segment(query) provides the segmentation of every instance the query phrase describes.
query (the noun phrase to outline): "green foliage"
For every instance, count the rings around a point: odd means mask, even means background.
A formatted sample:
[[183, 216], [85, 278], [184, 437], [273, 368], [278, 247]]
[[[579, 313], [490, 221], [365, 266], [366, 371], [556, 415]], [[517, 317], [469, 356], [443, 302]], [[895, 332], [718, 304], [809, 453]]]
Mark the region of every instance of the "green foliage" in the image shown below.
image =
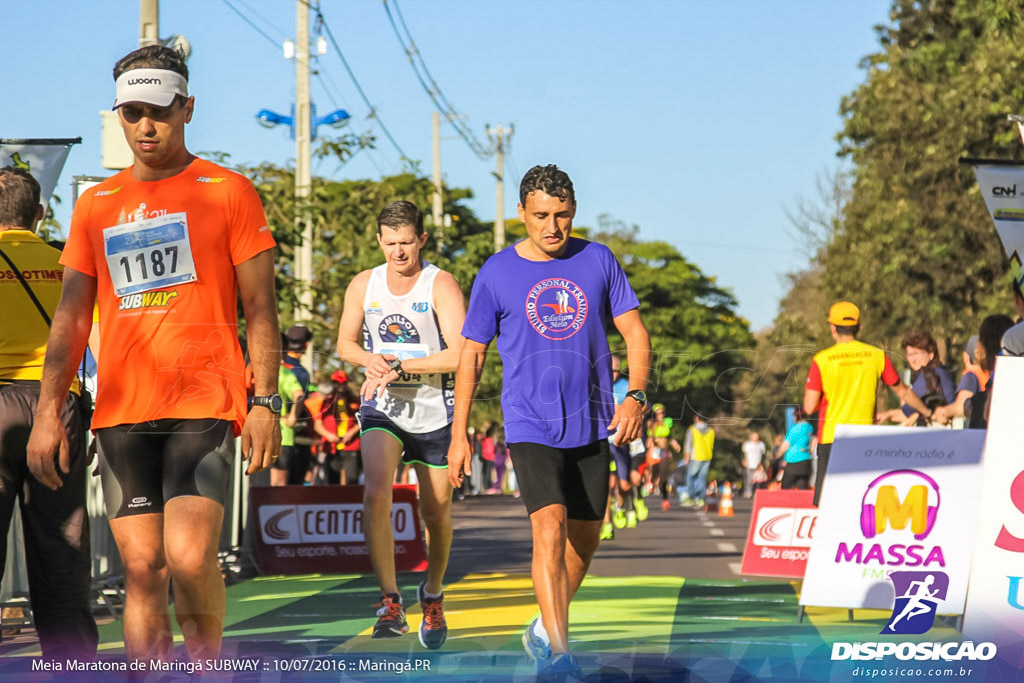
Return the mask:
[[1006, 259], [970, 167], [957, 164], [961, 157], [1020, 159], [1024, 154], [1006, 115], [1024, 110], [1024, 83], [1018, 78], [1024, 59], [1021, 0], [893, 0], [889, 24], [876, 27], [881, 51], [864, 58], [865, 82], [842, 101], [843, 131], [837, 136], [841, 154], [854, 164], [849, 179], [837, 174], [813, 206], [802, 205], [792, 221], [813, 252], [811, 267], [793, 276], [773, 328], [758, 338], [758, 368], [741, 388], [751, 394], [747, 415], [756, 419], [770, 418], [772, 430], [781, 428], [781, 405], [799, 403], [811, 353], [832, 343], [825, 318], [829, 304], [842, 298], [856, 302], [862, 309], [862, 339], [898, 353], [900, 339], [913, 329], [927, 330], [936, 338], [947, 362], [958, 360], [960, 348], [987, 314], [1012, 310]]
[[[639, 241], [636, 228], [627, 231], [619, 224], [605, 220], [596, 238], [610, 246], [622, 263], [641, 301], [641, 309], [656, 349], [653, 397], [682, 415], [688, 406], [709, 415], [731, 411], [736, 364], [742, 357], [737, 350], [749, 348], [753, 342], [746, 322], [735, 315], [736, 300], [667, 243]], [[314, 177], [309, 202], [303, 206], [295, 204], [294, 171], [266, 163], [240, 170], [250, 177], [262, 197], [270, 226], [278, 242], [276, 281], [282, 330], [293, 324], [301, 284], [296, 280], [293, 264], [302, 233], [296, 216], [302, 211], [311, 217], [314, 235], [312, 292], [315, 310], [309, 327], [314, 333], [315, 363], [314, 376], [324, 376], [341, 366], [335, 349], [345, 290], [356, 274], [383, 261], [376, 238], [378, 212], [387, 202], [404, 199], [422, 207], [430, 206], [433, 188], [429, 180], [411, 172], [381, 179], [337, 181]], [[426, 226], [431, 235], [422, 257], [453, 273], [468, 298], [475, 276], [493, 250], [493, 225], [481, 223], [463, 202], [473, 196], [469, 189], [444, 188], [444, 212], [451, 217], [451, 227]], [[477, 425], [500, 420], [501, 362], [493, 346], [477, 394], [473, 422]], [[350, 138], [322, 144], [318, 152], [345, 160], [367, 141]], [[505, 226], [509, 244], [525, 236], [525, 225], [514, 219]], [[612, 348], [622, 348], [621, 338], [610, 325]], [[346, 368], [355, 380], [361, 379], [361, 372]], [[581, 227], [573, 232], [585, 237], [589, 232]]]
[[[664, 242], [638, 240], [638, 229], [606, 224], [603, 229], [614, 228], [613, 232], [596, 232], [594, 239], [609, 246], [620, 261], [641, 303], [640, 312], [649, 331], [654, 351], [649, 394], [655, 402], [665, 403], [668, 414], [689, 423], [694, 411], [706, 416], [733, 414], [736, 404], [734, 385], [741, 378], [747, 354], [753, 342], [747, 321], [737, 316], [735, 309], [737, 303], [731, 293], [717, 286], [713, 278], [702, 273], [699, 268], [685, 259], [676, 248]], [[611, 329], [610, 340], [613, 349], [622, 349], [621, 338]]]
[[990, 0], [895, 0], [891, 13], [892, 25], [878, 28], [882, 51], [866, 58], [867, 80], [841, 104], [845, 127], [839, 137], [842, 153], [855, 164], [853, 191], [831, 240], [822, 254], [823, 285], [830, 298], [849, 298], [864, 310], [866, 333], [892, 349], [911, 329], [925, 329], [947, 345], [958, 349], [995, 303], [1002, 310], [1008, 309], [1009, 297], [983, 297], [1005, 280], [1006, 261], [976, 185], [972, 168], [958, 165], [959, 157], [1021, 158], [1021, 148], [1004, 115], [1021, 111], [1024, 91], [1018, 76], [1024, 59], [1020, 1]]

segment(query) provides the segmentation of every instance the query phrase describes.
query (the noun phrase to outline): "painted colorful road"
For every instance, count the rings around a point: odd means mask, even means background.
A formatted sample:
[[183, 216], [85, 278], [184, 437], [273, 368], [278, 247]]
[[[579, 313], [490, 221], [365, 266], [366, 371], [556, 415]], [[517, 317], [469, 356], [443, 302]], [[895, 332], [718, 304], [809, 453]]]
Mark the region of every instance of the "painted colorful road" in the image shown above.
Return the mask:
[[[685, 509], [651, 511], [651, 518], [636, 529], [621, 530], [616, 539], [604, 544], [571, 608], [571, 643], [582, 664], [586, 680], [788, 681], [854, 680], [851, 662], [830, 662], [832, 642], [878, 641], [889, 612], [809, 608], [802, 621], [798, 619], [798, 582], [746, 579], [736, 574], [750, 507], [739, 501], [736, 517], [722, 518]], [[204, 671], [204, 675], [237, 680], [392, 680], [403, 669], [402, 680], [528, 680], [534, 665], [523, 653], [520, 639], [524, 628], [538, 615], [529, 577], [529, 532], [518, 500], [489, 498], [456, 505], [456, 538], [445, 601], [450, 639], [440, 651], [424, 650], [414, 633], [420, 622], [419, 606], [409, 607], [410, 634], [395, 640], [370, 639], [378, 591], [373, 577], [347, 575], [267, 576], [240, 581], [229, 586], [224, 653], [231, 666], [255, 666], [255, 671], [229, 673]], [[39, 649], [30, 641], [20, 648], [5, 647], [0, 662], [0, 678], [7, 680], [51, 680], [24, 670]], [[123, 651], [120, 620], [102, 624], [100, 655], [115, 660]], [[938, 623], [927, 635], [927, 640], [958, 640], [958, 634], [948, 623]], [[410, 603], [421, 576], [401, 575], [401, 591]], [[145, 680], [188, 680], [186, 672], [151, 673]], [[954, 680], [985, 680], [969, 675]]]

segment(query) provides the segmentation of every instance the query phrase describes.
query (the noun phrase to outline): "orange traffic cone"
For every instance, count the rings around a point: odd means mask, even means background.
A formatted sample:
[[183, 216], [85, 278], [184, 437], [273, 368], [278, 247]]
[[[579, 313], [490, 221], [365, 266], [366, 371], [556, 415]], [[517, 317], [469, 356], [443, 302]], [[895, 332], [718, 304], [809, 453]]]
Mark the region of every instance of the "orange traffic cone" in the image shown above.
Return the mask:
[[722, 487], [718, 513], [722, 517], [728, 517], [734, 515], [733, 499], [731, 485], [727, 480]]

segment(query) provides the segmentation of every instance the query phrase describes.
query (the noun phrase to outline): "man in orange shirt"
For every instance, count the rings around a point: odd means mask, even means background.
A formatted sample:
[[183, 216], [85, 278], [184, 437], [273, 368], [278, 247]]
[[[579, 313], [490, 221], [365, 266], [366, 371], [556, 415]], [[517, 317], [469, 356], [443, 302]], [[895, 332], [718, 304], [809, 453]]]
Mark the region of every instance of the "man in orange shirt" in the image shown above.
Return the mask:
[[[217, 657], [221, 647], [226, 591], [216, 559], [236, 435], [242, 436], [242, 457], [250, 460], [249, 475], [268, 467], [279, 453], [281, 399], [276, 393], [280, 342], [274, 290], [273, 241], [257, 192], [246, 178], [192, 155], [185, 147], [184, 129], [193, 114], [194, 98], [187, 94], [188, 71], [180, 52], [160, 46], [146, 46], [127, 55], [115, 65], [116, 97], [114, 106], [135, 160], [134, 165], [87, 191], [75, 206], [69, 238], [61, 262], [65, 267], [64, 285], [49, 339], [36, 421], [28, 446], [29, 467], [38, 480], [53, 490], [63, 485], [54, 458], [66, 472], [67, 438], [58, 413], [89, 334], [94, 302], [98, 302], [102, 352], [99, 363], [98, 393], [92, 426], [96, 434], [107, 513], [126, 570], [124, 636], [127, 653], [133, 659], [172, 659], [174, 650], [167, 605], [168, 581], [174, 581], [175, 613], [190, 657]], [[247, 415], [243, 355], [238, 342], [236, 301], [241, 296], [255, 381], [254, 407]]]
[[890, 387], [897, 396], [928, 419], [932, 413], [909, 387], [903, 383], [882, 349], [856, 340], [860, 327], [860, 310], [851, 302], [841, 301], [830, 307], [828, 318], [831, 334], [836, 344], [814, 355], [805, 387], [803, 406], [806, 415], [819, 410], [818, 427], [817, 467], [815, 481], [814, 504], [818, 505], [837, 424], [852, 424], [869, 425], [875, 422], [877, 389], [879, 379]]

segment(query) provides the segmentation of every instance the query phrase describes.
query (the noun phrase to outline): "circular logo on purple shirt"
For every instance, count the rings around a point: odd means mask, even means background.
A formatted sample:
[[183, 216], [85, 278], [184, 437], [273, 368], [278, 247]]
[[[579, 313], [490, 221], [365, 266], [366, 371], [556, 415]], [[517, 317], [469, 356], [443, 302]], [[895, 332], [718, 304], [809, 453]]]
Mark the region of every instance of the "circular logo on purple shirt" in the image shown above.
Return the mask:
[[588, 300], [582, 289], [572, 281], [562, 278], [549, 278], [539, 282], [531, 288], [526, 301], [526, 313], [531, 326], [543, 337], [553, 340], [564, 340], [572, 336], [582, 328], [588, 313]]

